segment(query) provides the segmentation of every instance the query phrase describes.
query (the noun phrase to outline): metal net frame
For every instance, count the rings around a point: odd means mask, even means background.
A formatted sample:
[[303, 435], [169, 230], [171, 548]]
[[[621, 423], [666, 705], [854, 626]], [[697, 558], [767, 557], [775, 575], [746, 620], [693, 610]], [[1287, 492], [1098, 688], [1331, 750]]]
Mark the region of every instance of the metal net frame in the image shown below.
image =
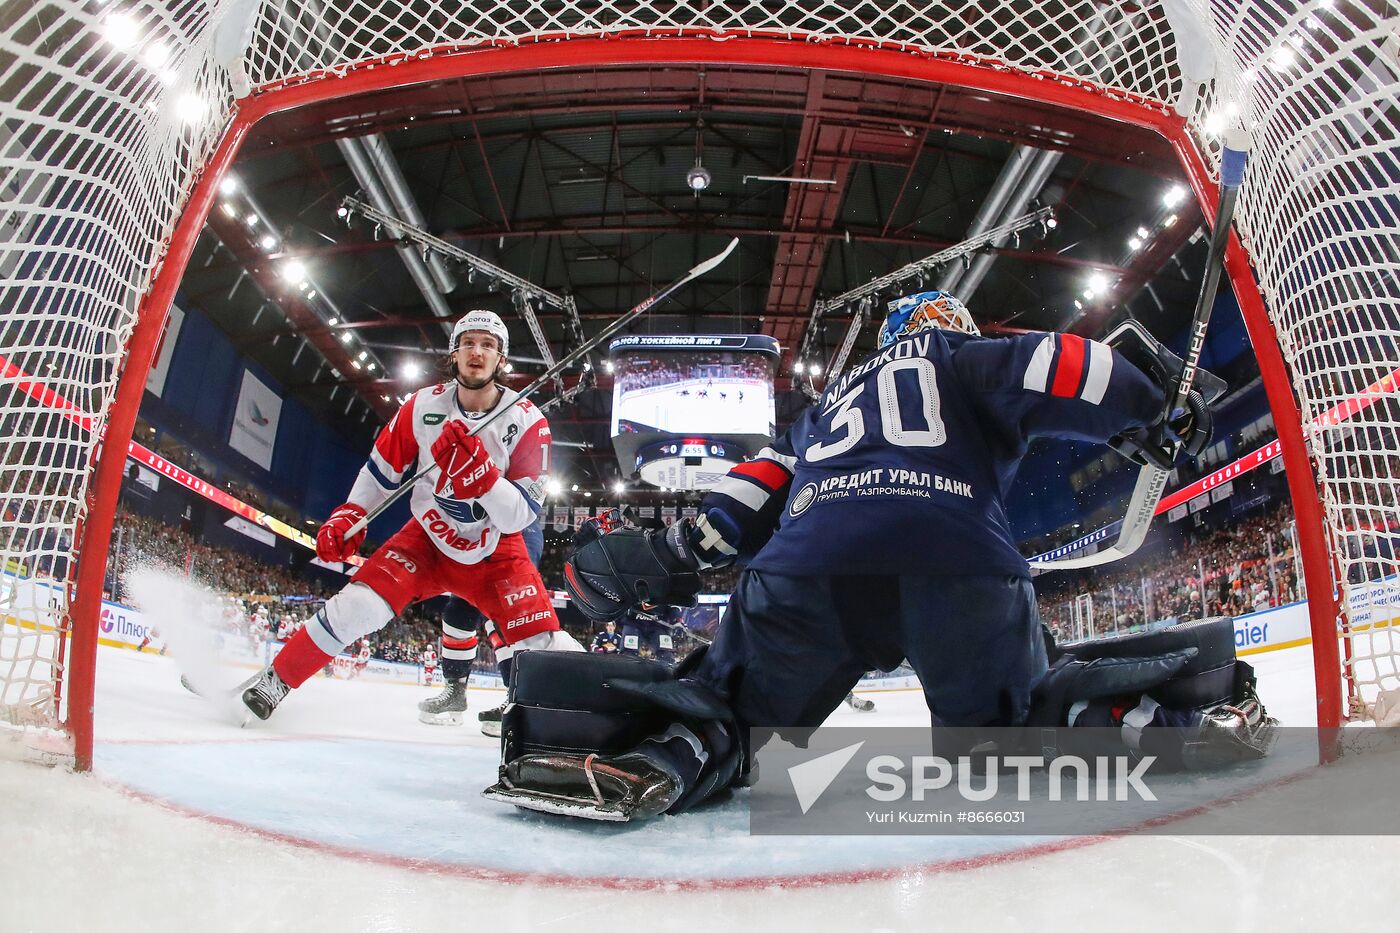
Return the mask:
[[[1284, 450], [1311, 600], [1321, 723], [1339, 722], [1344, 691], [1359, 701], [1400, 684], [1395, 637], [1377, 609], [1398, 593], [1391, 527], [1400, 527], [1394, 371], [1400, 367], [1396, 137], [1399, 76], [1396, 8], [1376, 0], [1103, 3], [1092, 0], [961, 0], [957, 2], [730, 0], [693, 4], [669, 0], [332, 0], [225, 0], [215, 3], [36, 0], [0, 10], [0, 418], [6, 443], [0, 486], [4, 624], [0, 631], [0, 723], [49, 726], [68, 738], [78, 768], [90, 765], [93, 666], [112, 518], [136, 409], [174, 290], [222, 175], [252, 124], [266, 114], [319, 100], [455, 76], [618, 64], [726, 62], [877, 73], [956, 84], [1041, 100], [1154, 129], [1172, 143], [1207, 217], [1213, 213], [1220, 132], [1232, 122], [1249, 128], [1255, 144], [1226, 264], [1257, 353]], [[1348, 418], [1323, 417], [1350, 404]]]

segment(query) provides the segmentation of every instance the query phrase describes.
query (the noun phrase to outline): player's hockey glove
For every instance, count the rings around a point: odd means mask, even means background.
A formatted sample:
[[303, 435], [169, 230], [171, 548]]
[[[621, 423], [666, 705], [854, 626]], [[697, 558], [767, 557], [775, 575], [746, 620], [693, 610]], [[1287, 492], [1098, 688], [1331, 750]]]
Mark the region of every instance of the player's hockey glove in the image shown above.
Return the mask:
[[347, 540], [346, 535], [350, 528], [366, 515], [366, 511], [361, 507], [353, 503], [345, 503], [337, 508], [320, 528], [316, 538], [316, 551], [319, 559], [330, 562], [343, 561], [356, 554], [366, 535], [365, 529]]
[[445, 424], [441, 434], [431, 447], [431, 453], [440, 470], [434, 493], [459, 500], [477, 499], [485, 493], [500, 479], [500, 472], [480, 439], [472, 435], [461, 421], [451, 420]]
[[576, 537], [564, 569], [566, 587], [581, 612], [594, 621], [603, 622], [620, 618], [629, 608], [645, 603], [689, 606], [700, 589], [699, 563], [686, 540], [683, 523], [677, 523], [670, 529], [620, 527], [604, 533], [591, 524], [584, 527]]
[[1187, 396], [1187, 407], [1170, 419], [1161, 419], [1149, 426], [1120, 434], [1109, 440], [1109, 445], [1126, 457], [1140, 464], [1153, 466], [1163, 470], [1171, 470], [1180, 450], [1193, 458], [1199, 456], [1209, 444], [1213, 433], [1213, 414], [1201, 393], [1193, 389]]

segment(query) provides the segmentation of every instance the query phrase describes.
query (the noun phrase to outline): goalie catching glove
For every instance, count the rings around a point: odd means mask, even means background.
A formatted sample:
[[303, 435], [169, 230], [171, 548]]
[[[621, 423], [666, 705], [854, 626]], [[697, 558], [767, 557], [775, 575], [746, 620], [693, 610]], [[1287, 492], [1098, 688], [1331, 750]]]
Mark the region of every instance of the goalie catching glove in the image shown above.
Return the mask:
[[678, 522], [665, 529], [634, 527], [605, 520], [587, 522], [576, 536], [564, 569], [566, 588], [580, 611], [596, 622], [616, 620], [630, 608], [644, 603], [691, 606], [700, 587], [699, 572], [701, 565], [689, 542], [689, 522]]

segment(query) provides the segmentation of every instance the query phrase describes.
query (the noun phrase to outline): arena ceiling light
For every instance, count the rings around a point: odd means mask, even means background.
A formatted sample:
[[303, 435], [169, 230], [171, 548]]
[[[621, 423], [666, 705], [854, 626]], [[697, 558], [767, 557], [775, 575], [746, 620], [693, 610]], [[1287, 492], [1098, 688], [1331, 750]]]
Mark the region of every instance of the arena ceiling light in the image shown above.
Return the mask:
[[304, 281], [307, 275], [307, 270], [304, 264], [297, 260], [289, 260], [281, 266], [280, 272], [283, 278], [288, 282], [294, 284]]
[[158, 71], [165, 66], [169, 59], [171, 54], [169, 47], [162, 42], [157, 41], [150, 44], [142, 53], [142, 60], [150, 69]]
[[277, 244], [276, 238], [270, 234], [266, 234], [259, 241], [263, 249], [268, 250], [272, 250]]
[[713, 180], [709, 171], [697, 161], [697, 164], [688, 171], [686, 177], [686, 182], [689, 188], [697, 195], [708, 188]]
[[1174, 185], [1164, 193], [1162, 201], [1163, 205], [1168, 208], [1172, 208], [1178, 205], [1186, 196], [1186, 190], [1184, 186], [1180, 185]]
[[122, 13], [113, 13], [104, 19], [103, 33], [105, 39], [117, 49], [122, 50], [130, 49], [139, 41], [141, 32], [140, 27], [136, 20], [128, 14]]
[[238, 190], [239, 184], [237, 177], [232, 174], [228, 174], [219, 182], [219, 189], [220, 193], [226, 196], [230, 196]]
[[178, 118], [187, 123], [193, 123], [198, 122], [204, 118], [208, 111], [208, 104], [204, 99], [192, 92], [187, 92], [178, 96], [175, 102], [175, 113]]
[[625, 484], [621, 481], [616, 481], [613, 486], [614, 494], [621, 495], [625, 492], [626, 488]]
[[421, 375], [422, 371], [420, 365], [415, 362], [406, 362], [400, 369], [400, 375], [403, 380], [417, 380]]

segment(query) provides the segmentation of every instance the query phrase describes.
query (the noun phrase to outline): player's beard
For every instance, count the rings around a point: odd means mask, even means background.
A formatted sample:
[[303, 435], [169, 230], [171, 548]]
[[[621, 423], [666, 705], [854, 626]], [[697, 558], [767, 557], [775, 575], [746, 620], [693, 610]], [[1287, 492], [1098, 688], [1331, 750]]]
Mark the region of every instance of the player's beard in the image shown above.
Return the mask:
[[456, 371], [455, 377], [458, 384], [467, 389], [473, 391], [479, 390], [491, 385], [495, 382], [496, 371], [492, 371], [489, 375], [477, 380], [470, 379], [462, 374], [460, 365]]

